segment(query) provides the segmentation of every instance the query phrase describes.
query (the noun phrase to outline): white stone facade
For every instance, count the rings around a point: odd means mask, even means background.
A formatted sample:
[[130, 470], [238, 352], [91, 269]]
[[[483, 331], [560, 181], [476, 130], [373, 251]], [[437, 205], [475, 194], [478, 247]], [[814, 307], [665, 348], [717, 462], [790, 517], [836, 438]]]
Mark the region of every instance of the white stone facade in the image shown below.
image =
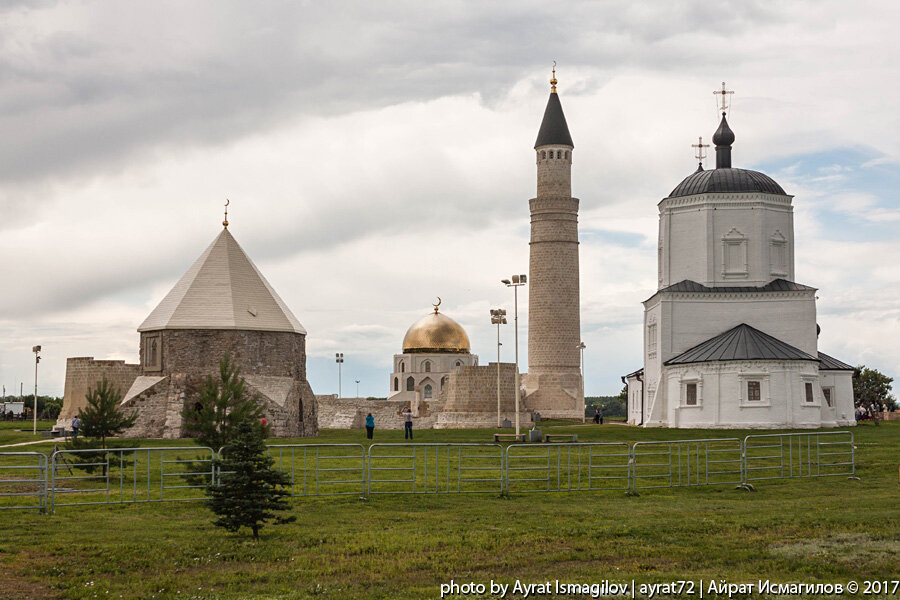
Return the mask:
[[426, 401], [439, 398], [442, 391], [448, 384], [450, 373], [464, 366], [477, 366], [479, 356], [469, 353], [403, 353], [394, 355], [393, 364], [393, 371], [390, 376], [388, 400], [412, 401], [417, 399], [417, 390], [419, 390], [419, 398]]

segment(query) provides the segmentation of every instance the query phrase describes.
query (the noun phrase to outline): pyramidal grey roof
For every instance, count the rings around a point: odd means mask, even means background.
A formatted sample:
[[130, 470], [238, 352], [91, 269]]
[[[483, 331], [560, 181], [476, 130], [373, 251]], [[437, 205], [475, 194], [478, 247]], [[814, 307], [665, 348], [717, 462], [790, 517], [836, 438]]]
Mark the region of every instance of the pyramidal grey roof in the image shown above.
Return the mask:
[[658, 292], [687, 292], [720, 293], [762, 292], [781, 291], [814, 291], [816, 288], [793, 282], [783, 279], [775, 279], [763, 286], [719, 286], [711, 287], [689, 280], [685, 280], [658, 290]]
[[856, 368], [824, 353], [819, 350], [818, 355], [820, 362], [819, 370], [832, 370], [855, 371]]
[[746, 360], [795, 360], [818, 361], [818, 359], [794, 347], [748, 325], [743, 323], [694, 347], [663, 363], [667, 365], [717, 361]]
[[668, 196], [672, 198], [704, 193], [729, 192], [757, 192], [783, 195], [787, 195], [782, 187], [769, 176], [756, 171], [734, 168], [718, 168], [714, 170], [696, 171], [684, 179]]
[[557, 92], [551, 92], [535, 144], [535, 148], [545, 145], [567, 145], [575, 148], [572, 140]]
[[227, 229], [223, 230], [138, 328], [138, 332], [165, 329], [217, 329], [283, 331], [305, 334], [306, 331], [232, 236]]

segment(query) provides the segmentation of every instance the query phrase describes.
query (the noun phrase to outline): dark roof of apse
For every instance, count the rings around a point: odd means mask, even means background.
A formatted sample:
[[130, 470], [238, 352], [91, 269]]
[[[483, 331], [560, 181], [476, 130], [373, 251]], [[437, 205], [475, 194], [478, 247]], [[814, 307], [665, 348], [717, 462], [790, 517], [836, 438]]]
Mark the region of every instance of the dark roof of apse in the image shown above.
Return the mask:
[[843, 362], [820, 351], [819, 350], [818, 355], [820, 362], [819, 370], [827, 370], [856, 371], [855, 367]]
[[680, 354], [665, 362], [666, 365], [683, 364], [702, 362], [744, 360], [798, 360], [819, 362], [819, 359], [746, 324], [743, 323]]
[[769, 176], [756, 171], [734, 168], [721, 168], [713, 170], [698, 170], [687, 177], [669, 194], [670, 198], [706, 193], [727, 192], [757, 192], [783, 195], [787, 195], [782, 187]]
[[815, 290], [815, 288], [783, 279], [775, 279], [763, 286], [735, 286], [731, 287], [719, 286], [714, 287], [706, 286], [690, 280], [684, 280], [661, 289], [656, 293], [665, 292], [690, 292], [713, 293], [733, 293], [756, 292], [789, 291], [804, 291]]
[[574, 148], [574, 144], [572, 140], [557, 92], [552, 92], [549, 98], [535, 144], [535, 148], [545, 145], [567, 145]]

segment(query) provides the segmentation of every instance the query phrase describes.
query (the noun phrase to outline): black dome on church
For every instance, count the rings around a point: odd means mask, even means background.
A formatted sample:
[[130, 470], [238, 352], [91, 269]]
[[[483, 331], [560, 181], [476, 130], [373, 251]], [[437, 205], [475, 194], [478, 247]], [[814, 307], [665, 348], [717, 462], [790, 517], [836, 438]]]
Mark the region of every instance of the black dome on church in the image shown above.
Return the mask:
[[720, 168], [713, 170], [697, 171], [686, 178], [670, 193], [669, 198], [705, 193], [726, 192], [757, 192], [784, 195], [786, 194], [782, 187], [770, 177], [761, 172], [735, 168]]

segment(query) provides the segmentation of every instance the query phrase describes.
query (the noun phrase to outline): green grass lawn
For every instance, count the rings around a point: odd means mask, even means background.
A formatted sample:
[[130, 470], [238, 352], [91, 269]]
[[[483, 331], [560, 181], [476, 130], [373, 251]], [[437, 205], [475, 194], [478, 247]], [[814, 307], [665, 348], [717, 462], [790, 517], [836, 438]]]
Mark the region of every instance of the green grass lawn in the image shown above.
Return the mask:
[[[725, 579], [737, 583], [768, 579], [781, 582], [843, 582], [870, 579], [898, 579], [900, 571], [900, 503], [898, 477], [900, 458], [900, 422], [855, 427], [858, 482], [844, 477], [759, 482], [755, 492], [736, 491], [732, 485], [647, 490], [634, 497], [619, 491], [518, 494], [383, 495], [360, 501], [357, 495], [293, 499], [295, 523], [264, 528], [257, 544], [246, 533], [230, 534], [211, 525], [211, 516], [200, 501], [59, 508], [53, 516], [30, 511], [0, 511], [0, 598], [267, 598], [439, 598], [441, 583], [500, 581], [594, 583], [613, 581], [661, 582], [676, 579]], [[742, 437], [751, 431], [645, 430], [613, 425], [542, 423], [545, 431], [574, 432], [584, 441], [633, 441]], [[416, 442], [489, 442], [489, 432], [472, 430], [416, 430]], [[365, 443], [363, 431], [323, 430], [317, 443]], [[376, 442], [402, 442], [403, 431], [376, 431]], [[185, 445], [185, 440], [141, 441], [143, 447]], [[761, 598], [756, 594], [732, 597]]]
[[47, 421], [39, 420], [37, 423], [38, 435], [33, 435], [33, 421], [0, 421], [0, 446], [10, 444], [14, 444], [22, 442], [27, 442], [45, 439], [41, 434], [41, 430], [51, 429], [56, 421]]

